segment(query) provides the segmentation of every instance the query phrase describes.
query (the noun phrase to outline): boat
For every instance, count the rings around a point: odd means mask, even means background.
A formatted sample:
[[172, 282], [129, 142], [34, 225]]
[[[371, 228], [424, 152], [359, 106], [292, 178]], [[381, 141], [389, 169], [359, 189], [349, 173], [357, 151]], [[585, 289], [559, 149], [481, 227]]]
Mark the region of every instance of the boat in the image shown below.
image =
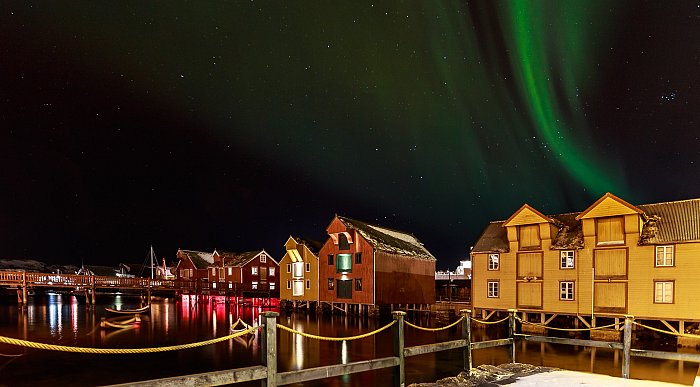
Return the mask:
[[150, 304], [143, 307], [136, 309], [115, 309], [107, 307], [104, 308], [108, 312], [116, 314], [133, 314], [131, 315], [137, 314], [146, 313], [150, 311]]

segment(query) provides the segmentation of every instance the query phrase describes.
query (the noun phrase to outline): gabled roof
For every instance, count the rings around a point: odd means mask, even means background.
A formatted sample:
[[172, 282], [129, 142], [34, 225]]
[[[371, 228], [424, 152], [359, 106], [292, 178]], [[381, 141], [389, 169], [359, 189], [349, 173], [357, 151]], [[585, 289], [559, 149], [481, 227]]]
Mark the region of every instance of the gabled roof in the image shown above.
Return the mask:
[[221, 253], [224, 258], [224, 266], [243, 266], [249, 262], [261, 253], [265, 253], [266, 257], [276, 263], [279, 263], [273, 258], [264, 250], [258, 250], [239, 253], [225, 252]]
[[471, 250], [475, 253], [496, 252], [505, 252], [509, 251], [509, 245], [507, 239], [507, 233], [503, 225], [506, 221], [495, 221], [489, 223]]
[[551, 220], [544, 215], [540, 212], [529, 205], [525, 204], [509, 217], [503, 224], [503, 226], [514, 226], [528, 224], [533, 224], [550, 222]]
[[626, 207], [631, 213], [636, 213], [640, 214], [643, 212], [638, 208], [618, 197], [609, 192], [608, 192], [591, 205], [577, 216], [576, 219], [578, 220], [589, 217], [589, 213], [598, 207], [602, 203], [606, 201], [610, 201], [617, 202], [622, 208]]
[[638, 206], [647, 215], [647, 220], [643, 227], [639, 244], [656, 244], [676, 242], [681, 242], [700, 241], [700, 199], [691, 199], [687, 200], [643, 205]]
[[373, 225], [360, 221], [336, 215], [337, 218], [349, 229], [354, 229], [361, 235], [377, 250], [429, 260], [437, 260], [413, 234]]
[[314, 255], [318, 256], [319, 252], [323, 245], [323, 243], [314, 240], [299, 238], [301, 237], [293, 237], [289, 236], [298, 244], [305, 245]]
[[205, 269], [214, 264], [213, 253], [201, 252], [197, 251], [185, 250], [180, 249], [180, 251], [188, 257], [192, 262], [197, 269]]

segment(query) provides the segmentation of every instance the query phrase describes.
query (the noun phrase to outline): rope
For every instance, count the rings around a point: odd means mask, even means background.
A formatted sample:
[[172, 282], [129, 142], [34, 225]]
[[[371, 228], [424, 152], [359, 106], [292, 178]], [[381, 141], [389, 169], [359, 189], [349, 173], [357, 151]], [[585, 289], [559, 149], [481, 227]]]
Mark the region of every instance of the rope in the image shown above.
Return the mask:
[[313, 339], [329, 341], [348, 341], [360, 339], [368, 337], [378, 333], [390, 327], [395, 324], [397, 320], [395, 320], [390, 323], [374, 331], [370, 332], [360, 335], [348, 337], [328, 337], [320, 336], [298, 331], [283, 325], [277, 323], [277, 326], [281, 329], [294, 334]]
[[576, 332], [587, 331], [598, 330], [603, 329], [610, 328], [614, 327], [614, 329], [618, 329], [618, 324], [612, 324], [598, 327], [586, 328], [563, 328], [551, 327], [540, 323], [536, 323], [522, 320], [522, 319], [516, 316], [517, 320], [524, 324], [543, 327], [547, 329], [562, 331]]
[[492, 324], [497, 324], [505, 321], [509, 319], [511, 317], [509, 316], [506, 317], [500, 320], [491, 322], [487, 321], [480, 320], [473, 318], [470, 320], [477, 323], [489, 325]]
[[632, 321], [632, 323], [641, 327], [654, 331], [670, 335], [681, 337], [696, 338], [700, 339], [700, 335], [682, 333], [678, 333], [670, 331], [667, 331], [649, 326], [639, 323], [635, 321]]
[[450, 328], [456, 325], [461, 322], [464, 318], [464, 316], [463, 316], [458, 319], [458, 320], [451, 324], [444, 327], [438, 328], [427, 328], [418, 326], [411, 323], [407, 321], [404, 321], [405, 324], [413, 328], [414, 328], [425, 331], [433, 331], [431, 332], [445, 330]]
[[171, 346], [147, 348], [126, 348], [122, 349], [116, 348], [100, 348], [74, 347], [41, 343], [0, 336], [0, 343], [26, 347], [31, 348], [67, 352], [97, 354], [129, 354], [150, 353], [170, 351], [200, 347], [221, 342], [253, 332], [255, 328], [251, 328], [246, 330], [229, 335], [200, 342]]

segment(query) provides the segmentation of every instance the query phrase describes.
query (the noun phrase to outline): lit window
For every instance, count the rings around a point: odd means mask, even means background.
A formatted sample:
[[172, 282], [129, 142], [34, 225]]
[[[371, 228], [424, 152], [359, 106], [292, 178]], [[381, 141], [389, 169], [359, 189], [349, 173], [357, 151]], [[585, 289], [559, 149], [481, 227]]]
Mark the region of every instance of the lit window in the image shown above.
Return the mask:
[[292, 265], [293, 269], [293, 275], [291, 275], [295, 278], [302, 278], [303, 276], [303, 271], [302, 273], [303, 267], [303, 262], [296, 262]]
[[497, 281], [488, 281], [487, 284], [487, 288], [488, 294], [487, 292], [487, 297], [492, 298], [498, 298], [499, 296], [499, 282]]
[[572, 250], [567, 250], [565, 251], [561, 251], [560, 254], [560, 268], [563, 269], [570, 269], [575, 267], [574, 257], [576, 253]]
[[362, 291], [362, 279], [358, 278], [356, 279], [355, 280], [355, 291]]
[[253, 290], [258, 289], [258, 282], [254, 281], [253, 283], [252, 281], [252, 288]]
[[212, 288], [216, 289], [215, 288], [217, 287], [217, 283], [215, 282], [212, 283]]
[[293, 291], [293, 296], [301, 296], [304, 294], [303, 289], [303, 281], [299, 280], [295, 280], [294, 282]]
[[270, 267], [269, 270], [269, 276], [274, 276], [275, 274], [275, 269], [274, 267]]
[[260, 261], [261, 263], [265, 263], [266, 261], [266, 256], [265, 254], [261, 254], [260, 257]]
[[655, 294], [654, 303], [673, 303], [674, 289], [674, 283], [671, 281], [659, 281], [655, 283]]
[[674, 264], [673, 250], [673, 246], [656, 246], [656, 255], [655, 264], [658, 268], [658, 266], [673, 266]]
[[230, 267], [228, 269], [228, 274], [229, 276], [233, 274], [233, 269], [234, 268]]
[[560, 282], [560, 300], [574, 300], [574, 282], [572, 281], [564, 281]]
[[251, 268], [251, 274], [254, 275], [258, 275], [258, 267], [256, 266], [252, 267]]
[[271, 290], [275, 290], [275, 284], [274, 282], [270, 282], [269, 285], [269, 289]]
[[306, 263], [305, 268], [306, 268], [306, 272], [310, 272], [310, 263]]
[[352, 272], [352, 254], [338, 254], [336, 260], [336, 272]]
[[230, 281], [228, 284], [228, 288], [231, 289], [233, 288], [233, 285]]
[[500, 255], [497, 253], [493, 254], [489, 254], [488, 259], [488, 270], [499, 270], [499, 261]]

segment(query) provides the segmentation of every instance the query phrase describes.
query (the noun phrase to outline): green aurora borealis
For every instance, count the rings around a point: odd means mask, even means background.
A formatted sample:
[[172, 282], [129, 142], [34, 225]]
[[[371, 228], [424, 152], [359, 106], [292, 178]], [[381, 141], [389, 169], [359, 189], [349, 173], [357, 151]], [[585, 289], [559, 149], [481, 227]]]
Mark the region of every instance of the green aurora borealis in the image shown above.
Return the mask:
[[[3, 122], [13, 130], [1, 138], [7, 167], [2, 178], [19, 183], [1, 197], [8, 215], [0, 224], [6, 235], [0, 246], [14, 256], [54, 254], [49, 247], [27, 250], [27, 235], [38, 229], [71, 257], [112, 244], [112, 236], [135, 235], [127, 251], [155, 242], [168, 255], [179, 247], [206, 250], [221, 246], [234, 251], [262, 247], [275, 252], [290, 233], [319, 238], [334, 213], [414, 232], [447, 267], [466, 255], [487, 221], [506, 218], [525, 202], [546, 213], [579, 212], [608, 190], [633, 203], [681, 199], [698, 195], [698, 186], [677, 179], [692, 172], [700, 158], [697, 150], [676, 152], [679, 146], [697, 149], [697, 95], [692, 86], [697, 80], [697, 5], [687, 1], [670, 8], [650, 2], [574, 1], [485, 1], [287, 2], [101, 3], [4, 3], [0, 67], [5, 87]], [[650, 154], [669, 155], [659, 163]], [[37, 226], [37, 213], [48, 221]]]

